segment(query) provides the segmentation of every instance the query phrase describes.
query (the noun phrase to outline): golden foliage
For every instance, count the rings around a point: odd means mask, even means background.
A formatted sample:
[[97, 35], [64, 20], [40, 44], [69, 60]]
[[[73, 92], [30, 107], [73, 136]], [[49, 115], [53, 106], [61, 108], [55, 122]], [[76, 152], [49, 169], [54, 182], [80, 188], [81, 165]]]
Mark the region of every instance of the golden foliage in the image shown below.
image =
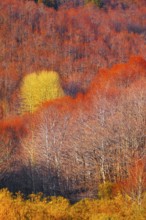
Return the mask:
[[61, 87], [58, 74], [57, 73], [57, 72], [52, 71], [46, 72], [48, 71], [44, 71], [37, 73], [33, 73], [25, 76], [21, 89], [21, 96], [22, 102], [21, 111], [24, 112], [33, 112], [37, 109], [40, 104], [48, 100], [51, 100], [62, 97], [64, 94], [63, 90]]
[[6, 189], [2, 189], [0, 192], [0, 220], [18, 220], [16, 219], [25, 220], [68, 220], [109, 220], [107, 219], [116, 220], [142, 220], [146, 219], [146, 209], [145, 202], [146, 200], [144, 195], [143, 203], [141, 207], [140, 207], [128, 197], [126, 195], [125, 197], [120, 194], [118, 194], [115, 198], [111, 199], [104, 199], [100, 200], [94, 199], [85, 199], [80, 201], [73, 205], [70, 205], [69, 201], [62, 197], [46, 197], [45, 199], [41, 193], [37, 194], [31, 194], [28, 199], [24, 199], [20, 192], [14, 195]]
[[109, 182], [106, 182], [99, 185], [98, 193], [98, 197], [101, 199], [111, 199], [113, 194], [113, 183]]

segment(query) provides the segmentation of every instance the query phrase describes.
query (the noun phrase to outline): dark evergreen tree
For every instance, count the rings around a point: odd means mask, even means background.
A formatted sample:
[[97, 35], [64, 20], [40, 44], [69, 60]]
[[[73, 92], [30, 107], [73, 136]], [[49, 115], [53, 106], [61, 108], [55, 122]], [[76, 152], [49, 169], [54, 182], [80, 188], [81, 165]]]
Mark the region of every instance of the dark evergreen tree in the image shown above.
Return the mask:
[[54, 7], [52, 8], [58, 9], [60, 3], [59, 0], [35, 0], [36, 3], [42, 3], [47, 6], [50, 7]]

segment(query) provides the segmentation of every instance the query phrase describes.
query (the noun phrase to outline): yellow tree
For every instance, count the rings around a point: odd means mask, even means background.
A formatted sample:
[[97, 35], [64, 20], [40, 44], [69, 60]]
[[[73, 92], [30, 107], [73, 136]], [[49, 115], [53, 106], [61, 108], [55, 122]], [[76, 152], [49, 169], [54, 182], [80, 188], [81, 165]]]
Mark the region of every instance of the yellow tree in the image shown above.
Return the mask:
[[59, 77], [57, 72], [51, 71], [44, 71], [37, 73], [33, 73], [25, 76], [21, 87], [21, 91], [20, 91], [22, 103], [21, 108], [21, 112], [34, 112], [38, 107], [41, 104], [48, 100], [51, 100], [62, 97], [64, 94], [62, 87], [61, 88]]

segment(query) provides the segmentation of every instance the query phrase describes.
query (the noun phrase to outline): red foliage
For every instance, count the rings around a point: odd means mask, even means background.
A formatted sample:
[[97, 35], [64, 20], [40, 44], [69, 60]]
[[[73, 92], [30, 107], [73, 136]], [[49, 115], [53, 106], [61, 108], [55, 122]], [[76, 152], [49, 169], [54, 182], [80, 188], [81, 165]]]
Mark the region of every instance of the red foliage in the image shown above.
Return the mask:
[[128, 174], [128, 178], [124, 180], [117, 184], [117, 188], [123, 193], [129, 195], [132, 199], [136, 200], [140, 205], [142, 199], [142, 195], [146, 188], [146, 158], [142, 158], [144, 159], [135, 159], [134, 163], [129, 167]]
[[89, 93], [94, 94], [94, 92], [98, 91], [98, 92], [103, 90], [104, 93], [107, 88], [108, 93], [109, 92], [114, 93], [119, 90], [122, 89], [122, 90], [126, 88], [126, 87], [130, 87], [132, 83], [134, 83], [139, 80], [144, 80], [146, 77], [146, 61], [140, 57], [132, 57], [127, 64], [118, 64], [114, 66], [110, 69], [100, 70], [93, 80], [93, 81], [89, 89]]

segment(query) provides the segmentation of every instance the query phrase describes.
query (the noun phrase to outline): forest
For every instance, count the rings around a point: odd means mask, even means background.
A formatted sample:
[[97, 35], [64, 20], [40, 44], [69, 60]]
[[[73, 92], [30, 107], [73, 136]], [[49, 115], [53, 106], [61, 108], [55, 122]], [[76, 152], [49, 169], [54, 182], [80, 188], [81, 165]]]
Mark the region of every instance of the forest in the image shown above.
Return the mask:
[[[30, 219], [39, 220], [51, 219], [58, 220], [85, 219], [98, 220], [146, 220], [146, 214], [146, 0], [140, 0], [13, 0], [0, 1], [0, 220]], [[10, 213], [6, 212], [11, 209]]]

